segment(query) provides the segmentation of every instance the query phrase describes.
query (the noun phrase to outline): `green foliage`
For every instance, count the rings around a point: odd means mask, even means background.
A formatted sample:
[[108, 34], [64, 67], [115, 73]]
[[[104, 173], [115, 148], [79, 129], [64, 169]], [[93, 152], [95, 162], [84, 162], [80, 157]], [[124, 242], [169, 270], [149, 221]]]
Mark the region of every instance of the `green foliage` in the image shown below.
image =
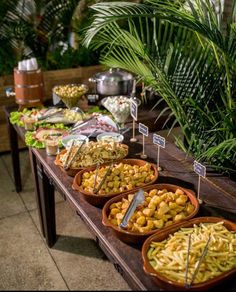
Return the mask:
[[[36, 57], [43, 68], [52, 69], [72, 68], [72, 67], [97, 64], [97, 52], [90, 55], [91, 51], [79, 44], [77, 49], [70, 48], [69, 39], [70, 33], [73, 32], [73, 21], [76, 21], [75, 12], [79, 4], [87, 1], [81, 0], [52, 0], [48, 1], [42, 0], [10, 0], [6, 1], [0, 0], [0, 75], [8, 74], [13, 72], [13, 68], [20, 60], [31, 57]], [[83, 21], [87, 23], [87, 19], [83, 19], [79, 22], [83, 27]], [[89, 10], [87, 4], [83, 11]], [[65, 50], [64, 45], [69, 49]]]
[[0, 41], [0, 76], [10, 74], [12, 74], [13, 70], [13, 69], [17, 64], [17, 63], [16, 59], [11, 56], [14, 56], [14, 53], [10, 47], [3, 42]]
[[99, 53], [98, 52], [94, 52], [82, 46], [77, 49], [73, 49], [72, 47], [68, 47], [65, 51], [62, 45], [54, 50], [47, 53], [46, 62], [42, 63], [42, 67], [46, 70], [53, 70], [60, 69], [75, 68], [79, 66], [86, 66], [98, 64], [99, 57]]
[[235, 146], [236, 142], [236, 99], [235, 95], [236, 89], [236, 25], [233, 20], [233, 14], [229, 15], [226, 23], [221, 7], [213, 4], [210, 0], [199, 0], [194, 2], [190, 1], [173, 1], [147, 0], [142, 4], [126, 2], [108, 3], [104, 2], [93, 5], [94, 15], [94, 20], [87, 32], [84, 40], [84, 44], [93, 48], [103, 48], [101, 63], [111, 67], [119, 67], [132, 72], [145, 82], [146, 86], [154, 90], [164, 99], [175, 118], [173, 126], [177, 123], [180, 125], [185, 137], [185, 144], [177, 140], [178, 145], [197, 159], [223, 172], [228, 173], [236, 172]]

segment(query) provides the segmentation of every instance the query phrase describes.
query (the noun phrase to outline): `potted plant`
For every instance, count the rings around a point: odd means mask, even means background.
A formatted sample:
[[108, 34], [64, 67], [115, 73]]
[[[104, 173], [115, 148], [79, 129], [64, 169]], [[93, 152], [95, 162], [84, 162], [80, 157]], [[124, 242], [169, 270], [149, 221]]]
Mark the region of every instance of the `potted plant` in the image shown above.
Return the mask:
[[144, 82], [146, 86], [156, 91], [165, 101], [171, 111], [171, 115], [176, 117], [172, 127], [178, 123], [182, 130], [185, 140], [183, 144], [177, 137], [176, 142], [182, 149], [207, 165], [218, 171], [232, 175], [236, 173], [236, 112], [235, 97], [236, 81], [235, 77], [236, 61], [235, 47], [236, 43], [236, 32], [234, 20], [234, 0], [231, 14], [226, 15], [219, 2], [217, 6], [209, 0], [203, 1], [174, 1], [147, 0], [142, 3], [121, 2], [117, 3], [110, 3], [104, 2], [93, 5], [94, 17], [93, 22], [87, 30], [84, 40], [84, 44], [93, 48], [103, 48], [103, 53], [99, 62], [110, 67], [119, 67], [134, 73]]

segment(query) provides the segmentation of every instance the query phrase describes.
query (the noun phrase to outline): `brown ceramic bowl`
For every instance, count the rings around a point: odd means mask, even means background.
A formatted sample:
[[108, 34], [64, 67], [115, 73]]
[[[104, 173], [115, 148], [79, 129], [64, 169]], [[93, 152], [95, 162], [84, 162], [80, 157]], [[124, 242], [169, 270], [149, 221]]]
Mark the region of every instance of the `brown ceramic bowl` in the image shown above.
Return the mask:
[[65, 170], [63, 166], [61, 160], [60, 162], [60, 157], [64, 154], [65, 154], [67, 150], [65, 149], [63, 149], [56, 157], [54, 161], [55, 165], [59, 166], [61, 170], [67, 174], [68, 175], [73, 177], [83, 168], [70, 168], [67, 170]]
[[[56, 157], [54, 161], [55, 165], [59, 166], [63, 172], [67, 173], [68, 175], [73, 177], [80, 171], [86, 168], [87, 167], [74, 168], [70, 168], [67, 170], [65, 170], [60, 159], [61, 156], [66, 153], [67, 150], [65, 149], [63, 149]], [[128, 156], [129, 146], [125, 144], [121, 144], [123, 148], [125, 148], [127, 151], [126, 150], [127, 154]], [[122, 159], [117, 159], [120, 160]], [[92, 165], [91, 166], [92, 168]]]
[[[157, 230], [169, 229], [171, 225], [172, 226], [179, 223], [173, 223], [167, 227], [168, 226], [158, 229], [154, 229], [143, 233], [130, 231], [124, 229], [111, 223], [108, 217], [110, 212], [110, 208], [111, 204], [118, 202], [122, 200], [122, 198], [128, 198], [128, 195], [134, 193], [134, 189], [124, 194], [122, 194], [111, 199], [105, 204], [102, 210], [102, 223], [111, 229], [119, 239], [127, 243], [132, 244], [140, 245], [151, 235], [157, 232]], [[196, 215], [199, 209], [199, 203], [197, 199], [194, 194], [194, 192], [176, 185], [168, 184], [155, 184], [151, 185], [141, 188], [145, 191], [149, 191], [155, 188], [159, 190], [166, 189], [169, 191], [175, 192], [178, 189], [182, 190], [188, 197], [190, 201], [195, 208], [192, 213], [182, 220], [188, 220]]]
[[150, 275], [152, 277], [159, 287], [170, 290], [207, 290], [218, 284], [231, 276], [236, 272], [236, 268], [223, 273], [216, 277], [204, 282], [196, 284], [192, 284], [190, 288], [185, 287], [185, 285], [174, 281], [162, 275], [155, 270], [150, 264], [147, 256], [147, 252], [152, 241], [153, 242], [159, 242], [164, 240], [171, 234], [177, 231], [183, 227], [191, 227], [195, 224], [197, 225], [201, 223], [212, 223], [223, 222], [224, 225], [228, 230], [236, 232], [236, 223], [226, 220], [222, 218], [214, 217], [197, 217], [187, 221], [181, 222], [176, 225], [164, 230], [157, 232], [148, 238], [147, 238], [142, 247], [143, 268], [146, 274]]
[[[98, 195], [84, 190], [81, 185], [82, 177], [82, 175], [86, 172], [90, 171], [94, 171], [96, 168], [96, 166], [91, 166], [93, 167], [86, 168], [80, 171], [75, 175], [72, 186], [73, 189], [79, 191], [90, 204], [101, 207], [110, 199], [121, 194], [129, 192], [129, 191], [120, 192], [116, 193], [108, 193], [104, 195]], [[139, 159], [123, 159], [116, 162], [121, 162], [126, 164], [142, 166], [146, 164], [148, 162], [147, 161]], [[150, 163], [151, 167], [151, 168], [154, 172], [154, 179], [144, 185], [145, 186], [155, 183], [158, 177], [158, 173], [157, 168], [154, 163]], [[109, 165], [109, 163], [105, 163], [100, 166]], [[139, 187], [135, 187], [132, 191], [139, 189]]]

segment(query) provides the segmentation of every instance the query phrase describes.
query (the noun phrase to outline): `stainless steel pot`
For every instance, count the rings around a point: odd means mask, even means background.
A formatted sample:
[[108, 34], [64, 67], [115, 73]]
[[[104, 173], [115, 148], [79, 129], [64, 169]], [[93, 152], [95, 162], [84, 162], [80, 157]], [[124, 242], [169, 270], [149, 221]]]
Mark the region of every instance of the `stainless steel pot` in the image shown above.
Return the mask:
[[107, 95], [111, 96], [116, 95], [130, 95], [132, 91], [133, 86], [134, 78], [132, 74], [122, 70], [118, 68], [110, 68], [109, 71], [101, 72], [95, 74], [93, 78], [89, 78], [89, 81], [92, 82], [96, 83], [96, 90], [98, 94], [103, 95]]

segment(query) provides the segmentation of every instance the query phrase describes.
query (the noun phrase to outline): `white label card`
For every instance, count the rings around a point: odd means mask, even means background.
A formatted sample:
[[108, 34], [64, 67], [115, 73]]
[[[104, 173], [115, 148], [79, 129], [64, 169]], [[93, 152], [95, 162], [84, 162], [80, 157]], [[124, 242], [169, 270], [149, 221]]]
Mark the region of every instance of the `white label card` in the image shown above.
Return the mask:
[[165, 148], [165, 138], [159, 135], [155, 134], [153, 134], [153, 144], [155, 144], [163, 148]]
[[137, 121], [138, 117], [138, 106], [137, 102], [133, 101], [131, 101], [130, 112], [131, 115], [134, 120]]
[[139, 123], [139, 132], [145, 136], [148, 136], [149, 132], [149, 131], [148, 127], [141, 123]]
[[203, 177], [206, 177], [206, 167], [203, 165], [196, 161], [194, 161], [194, 171], [199, 175]]

